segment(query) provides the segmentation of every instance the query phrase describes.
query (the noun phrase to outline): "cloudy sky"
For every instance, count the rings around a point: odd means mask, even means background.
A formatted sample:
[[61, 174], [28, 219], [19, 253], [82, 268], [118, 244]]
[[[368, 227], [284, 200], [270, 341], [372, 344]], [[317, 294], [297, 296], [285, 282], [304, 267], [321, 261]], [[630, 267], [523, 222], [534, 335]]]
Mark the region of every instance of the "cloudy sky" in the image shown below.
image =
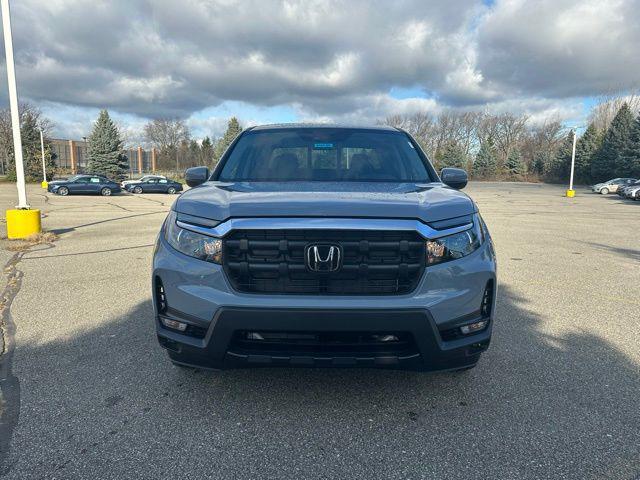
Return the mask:
[[[99, 108], [108, 108], [134, 141], [143, 124], [151, 117], [185, 117], [195, 137], [220, 134], [228, 117], [235, 114], [246, 124], [297, 121], [331, 121], [371, 123], [392, 113], [423, 111], [437, 112], [445, 107], [525, 112], [534, 120], [556, 115], [567, 122], [581, 122], [600, 95], [613, 91], [636, 89], [640, 83], [640, 0], [503, 0], [494, 1], [454, 0], [282, 0], [111, 0], [13, 0], [12, 15], [19, 96], [40, 107], [55, 124], [54, 136], [79, 138], [88, 133]], [[0, 101], [8, 105], [5, 81], [1, 81]]]

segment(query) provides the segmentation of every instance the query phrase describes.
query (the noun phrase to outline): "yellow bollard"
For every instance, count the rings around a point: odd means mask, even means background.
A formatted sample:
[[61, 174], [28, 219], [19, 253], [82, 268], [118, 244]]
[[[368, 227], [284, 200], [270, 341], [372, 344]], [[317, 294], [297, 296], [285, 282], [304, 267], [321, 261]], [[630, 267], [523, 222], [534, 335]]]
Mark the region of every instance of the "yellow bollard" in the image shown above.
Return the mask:
[[12, 239], [22, 239], [41, 232], [41, 218], [39, 209], [12, 209], [6, 211], [7, 238]]
[[572, 198], [575, 197], [575, 190], [567, 190], [566, 193], [566, 197]]
[[47, 189], [48, 187], [48, 183], [47, 181], [43, 181], [41, 182], [41, 186], [43, 189]]

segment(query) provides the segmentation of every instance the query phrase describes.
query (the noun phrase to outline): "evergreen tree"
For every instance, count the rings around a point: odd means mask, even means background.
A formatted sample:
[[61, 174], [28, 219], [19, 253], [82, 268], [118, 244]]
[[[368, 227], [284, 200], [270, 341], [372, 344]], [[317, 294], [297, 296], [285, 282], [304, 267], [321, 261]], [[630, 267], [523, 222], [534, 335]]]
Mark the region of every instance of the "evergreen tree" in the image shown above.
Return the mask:
[[551, 161], [551, 154], [547, 151], [539, 151], [535, 153], [534, 158], [532, 164], [532, 172], [536, 174], [541, 175], [545, 172], [546, 167]]
[[[20, 117], [24, 172], [26, 181], [43, 181], [42, 162], [42, 154], [40, 138], [40, 127], [38, 123], [38, 114], [27, 109]], [[45, 136], [44, 140], [45, 154], [45, 163], [48, 180], [52, 178], [57, 167], [55, 161], [56, 156], [52, 153], [50, 141]], [[13, 147], [12, 143], [9, 149], [8, 161], [9, 159], [8, 180], [16, 181], [15, 160], [13, 153]]]
[[635, 178], [640, 178], [640, 113], [634, 122], [629, 136], [629, 140], [624, 152], [623, 153], [622, 161], [625, 173], [624, 176]]
[[216, 143], [214, 150], [214, 165], [219, 161], [226, 150], [235, 139], [242, 131], [242, 127], [236, 117], [232, 117], [228, 122], [227, 129], [225, 133]]
[[188, 166], [198, 166], [200, 163], [201, 146], [195, 139], [191, 139], [189, 143], [188, 150]]
[[631, 131], [634, 121], [631, 111], [627, 103], [624, 103], [612, 121], [606, 133], [601, 147], [598, 152], [593, 158], [591, 169], [592, 178], [596, 181], [602, 181], [625, 175], [624, 164], [622, 157], [628, 146]]
[[594, 124], [590, 124], [582, 136], [577, 140], [576, 147], [574, 175], [576, 183], [589, 183], [591, 178], [591, 164], [601, 145], [602, 141], [602, 136], [598, 131]]
[[442, 152], [440, 159], [440, 164], [442, 168], [448, 167], [461, 168], [466, 168], [466, 156], [462, 148], [456, 143], [452, 142], [447, 145]]
[[525, 167], [520, 151], [514, 147], [509, 153], [507, 160], [505, 164], [505, 168], [508, 174], [512, 176], [516, 176], [521, 175], [525, 173]]
[[203, 165], [209, 166], [212, 164], [213, 156], [213, 151], [214, 147], [211, 140], [207, 135], [202, 141], [200, 151], [200, 164]]
[[570, 171], [571, 158], [573, 145], [573, 132], [568, 133], [563, 142], [560, 146], [555, 156], [549, 159], [550, 160], [546, 165], [544, 173], [547, 180], [553, 182], [568, 182]]
[[494, 176], [497, 172], [497, 159], [494, 145], [492, 139], [490, 138], [482, 142], [482, 143], [474, 161], [472, 171], [474, 177], [485, 178]]
[[104, 175], [112, 179], [120, 179], [125, 178], [129, 168], [127, 158], [122, 152], [123, 143], [116, 125], [110, 118], [107, 110], [102, 110], [98, 118], [88, 139], [88, 144], [87, 153], [88, 163], [87, 170], [91, 173]]

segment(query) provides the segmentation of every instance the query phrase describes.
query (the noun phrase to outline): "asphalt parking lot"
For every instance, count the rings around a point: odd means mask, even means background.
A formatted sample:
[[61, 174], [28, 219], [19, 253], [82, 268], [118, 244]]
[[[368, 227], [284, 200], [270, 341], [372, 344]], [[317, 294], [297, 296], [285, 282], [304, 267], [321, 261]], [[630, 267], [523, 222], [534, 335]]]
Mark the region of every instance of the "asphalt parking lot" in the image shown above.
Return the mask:
[[[21, 254], [0, 250], [0, 259], [7, 264], [3, 280], [7, 349], [0, 361], [2, 423], [0, 427], [0, 470], [6, 478], [351, 478], [436, 479], [640, 478], [640, 203], [578, 191], [575, 199], [564, 198], [562, 186], [477, 182], [468, 188], [492, 231], [499, 259], [498, 311], [492, 345], [475, 370], [460, 374], [422, 374], [410, 372], [357, 370], [241, 370], [221, 372], [187, 371], [172, 366], [155, 340], [149, 281], [152, 246], [162, 220], [176, 197], [153, 195], [98, 197], [56, 197], [29, 186], [30, 202], [46, 214], [42, 225], [60, 236], [53, 245], [39, 245]], [[0, 205], [5, 209], [15, 204], [15, 186], [0, 184]]]

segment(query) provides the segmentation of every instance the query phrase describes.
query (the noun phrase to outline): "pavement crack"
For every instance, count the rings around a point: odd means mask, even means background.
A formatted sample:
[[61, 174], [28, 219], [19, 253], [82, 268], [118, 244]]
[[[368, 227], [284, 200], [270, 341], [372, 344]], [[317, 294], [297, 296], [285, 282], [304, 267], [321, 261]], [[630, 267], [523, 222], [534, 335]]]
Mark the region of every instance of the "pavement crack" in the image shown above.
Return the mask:
[[108, 202], [108, 205], [110, 205], [114, 207], [118, 208], [127, 212], [131, 212], [134, 213], [134, 211], [120, 205], [110, 202]]
[[3, 272], [6, 278], [6, 285], [0, 297], [0, 476], [4, 475], [12, 468], [8, 463], [10, 444], [13, 432], [18, 423], [20, 408], [20, 384], [18, 379], [12, 372], [12, 362], [15, 345], [14, 340], [16, 328], [10, 312], [11, 304], [20, 290], [22, 284], [23, 272], [17, 268], [25, 252], [16, 252], [4, 266]]

